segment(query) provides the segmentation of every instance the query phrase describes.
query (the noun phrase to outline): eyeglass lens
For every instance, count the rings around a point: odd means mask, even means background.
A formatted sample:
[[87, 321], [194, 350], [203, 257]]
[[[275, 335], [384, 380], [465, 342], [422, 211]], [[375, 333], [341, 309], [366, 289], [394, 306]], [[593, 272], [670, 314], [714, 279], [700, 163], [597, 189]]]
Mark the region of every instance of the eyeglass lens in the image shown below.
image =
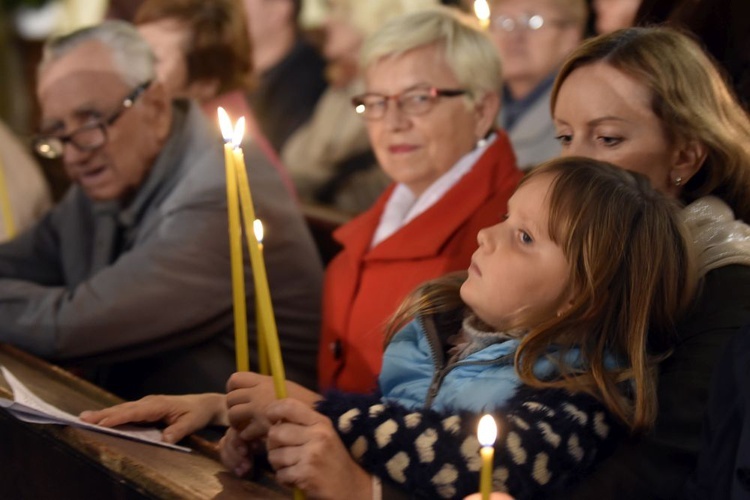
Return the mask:
[[354, 98], [353, 102], [356, 112], [368, 120], [376, 120], [384, 117], [388, 106], [388, 101], [393, 100], [398, 108], [402, 112], [409, 115], [418, 115], [426, 113], [433, 107], [439, 97], [453, 97], [465, 94], [466, 90], [451, 90], [430, 88], [408, 90], [400, 94], [388, 96], [377, 94], [367, 94]]
[[92, 151], [104, 145], [107, 139], [105, 126], [101, 123], [94, 123], [83, 127], [64, 137], [46, 137], [38, 139], [35, 143], [34, 148], [41, 156], [52, 159], [63, 156], [65, 143], [69, 142], [82, 152]]
[[537, 30], [544, 26], [545, 22], [544, 18], [538, 14], [534, 14], [530, 15], [524, 15], [514, 18], [502, 15], [495, 17], [492, 26], [503, 31], [510, 32], [517, 30], [522, 30], [526, 29], [531, 30]]

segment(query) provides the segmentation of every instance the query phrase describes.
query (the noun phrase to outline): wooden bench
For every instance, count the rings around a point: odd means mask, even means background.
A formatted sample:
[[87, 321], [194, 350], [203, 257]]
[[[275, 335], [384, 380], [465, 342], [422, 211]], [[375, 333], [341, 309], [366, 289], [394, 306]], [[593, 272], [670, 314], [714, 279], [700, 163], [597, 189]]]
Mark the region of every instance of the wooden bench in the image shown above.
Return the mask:
[[[224, 500], [257, 498], [270, 499], [291, 498], [291, 491], [276, 484], [270, 475], [264, 473], [255, 482], [237, 478], [226, 470], [217, 459], [212, 443], [192, 436], [187, 443], [196, 451], [185, 453], [73, 427], [23, 423], [4, 410], [0, 411], [0, 499], [114, 499], [123, 500], [152, 498], [165, 499], [219, 499]], [[84, 409], [98, 409], [121, 401], [116, 397], [64, 370], [7, 345], [0, 344], [0, 362], [34, 393], [66, 412], [77, 414]], [[0, 374], [0, 396], [12, 399], [12, 395], [4, 379]]]

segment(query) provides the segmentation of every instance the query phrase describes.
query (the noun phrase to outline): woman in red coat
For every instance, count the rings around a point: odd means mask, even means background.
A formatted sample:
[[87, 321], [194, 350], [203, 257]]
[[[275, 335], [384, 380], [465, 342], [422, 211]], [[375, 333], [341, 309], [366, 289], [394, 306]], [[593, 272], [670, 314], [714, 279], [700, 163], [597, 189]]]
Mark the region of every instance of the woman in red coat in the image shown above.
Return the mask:
[[521, 177], [507, 135], [492, 128], [498, 111], [501, 70], [492, 43], [479, 32], [464, 25], [454, 33], [445, 33], [436, 28], [403, 34], [395, 24], [381, 30], [364, 45], [361, 58], [367, 92], [353, 99], [354, 108], [364, 120], [379, 164], [394, 182], [372, 208], [338, 230], [333, 236], [344, 246], [328, 267], [324, 288], [323, 323], [318, 365], [320, 390], [332, 388], [354, 392], [368, 392], [374, 389], [381, 364], [384, 326], [406, 295], [422, 282], [467, 267], [477, 245], [475, 236], [479, 229], [496, 223], [506, 210], [506, 203]]

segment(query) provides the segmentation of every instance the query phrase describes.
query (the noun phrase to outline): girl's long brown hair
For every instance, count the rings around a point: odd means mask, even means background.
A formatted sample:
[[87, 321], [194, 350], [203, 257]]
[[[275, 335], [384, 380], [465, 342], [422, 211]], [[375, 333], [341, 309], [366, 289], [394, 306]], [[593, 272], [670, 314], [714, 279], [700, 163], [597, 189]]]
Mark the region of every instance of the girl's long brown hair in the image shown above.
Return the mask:
[[[553, 176], [548, 199], [550, 237], [563, 250], [570, 267], [568, 285], [574, 296], [571, 306], [560, 316], [548, 318], [528, 318], [528, 333], [523, 339], [516, 355], [516, 369], [524, 384], [541, 388], [563, 388], [574, 392], [585, 391], [598, 398], [633, 431], [641, 431], [652, 425], [656, 415], [656, 379], [653, 363], [668, 353], [673, 341], [675, 321], [692, 296], [695, 278], [689, 243], [675, 203], [654, 190], [645, 177], [596, 160], [573, 157], [553, 160], [538, 167], [522, 180], [521, 185], [541, 175]], [[389, 336], [413, 316], [448, 310], [461, 305], [459, 291], [463, 274], [447, 276], [424, 285], [409, 297], [390, 324]], [[559, 364], [560, 378], [541, 380], [533, 373], [536, 360], [549, 355], [551, 346], [560, 349], [554, 359]], [[575, 368], [564, 363], [565, 353], [572, 348], [580, 349], [583, 361]], [[607, 355], [616, 360], [615, 365], [606, 366]]]

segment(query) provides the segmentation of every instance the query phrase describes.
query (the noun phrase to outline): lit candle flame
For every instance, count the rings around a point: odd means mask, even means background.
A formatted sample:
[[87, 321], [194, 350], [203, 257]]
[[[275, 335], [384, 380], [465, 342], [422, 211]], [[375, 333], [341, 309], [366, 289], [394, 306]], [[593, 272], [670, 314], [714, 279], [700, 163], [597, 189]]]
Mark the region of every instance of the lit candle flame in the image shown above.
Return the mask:
[[478, 19], [482, 28], [486, 29], [489, 25], [490, 21], [490, 8], [487, 0], [475, 0], [473, 6], [474, 11], [475, 15]]
[[245, 119], [243, 115], [237, 122], [235, 126], [234, 131], [232, 138], [232, 144], [234, 148], [239, 148], [241, 144], [244, 135], [245, 127]]
[[257, 242], [262, 245], [264, 234], [264, 230], [263, 225], [260, 219], [255, 219], [253, 225], [253, 227]]
[[218, 107], [217, 110], [220, 129], [223, 138], [226, 143], [231, 142], [233, 137], [233, 129], [231, 121], [229, 116], [225, 110], [221, 107]]
[[478, 426], [478, 441], [483, 446], [493, 446], [497, 437], [497, 426], [494, 419], [491, 415], [487, 414], [480, 419]]

